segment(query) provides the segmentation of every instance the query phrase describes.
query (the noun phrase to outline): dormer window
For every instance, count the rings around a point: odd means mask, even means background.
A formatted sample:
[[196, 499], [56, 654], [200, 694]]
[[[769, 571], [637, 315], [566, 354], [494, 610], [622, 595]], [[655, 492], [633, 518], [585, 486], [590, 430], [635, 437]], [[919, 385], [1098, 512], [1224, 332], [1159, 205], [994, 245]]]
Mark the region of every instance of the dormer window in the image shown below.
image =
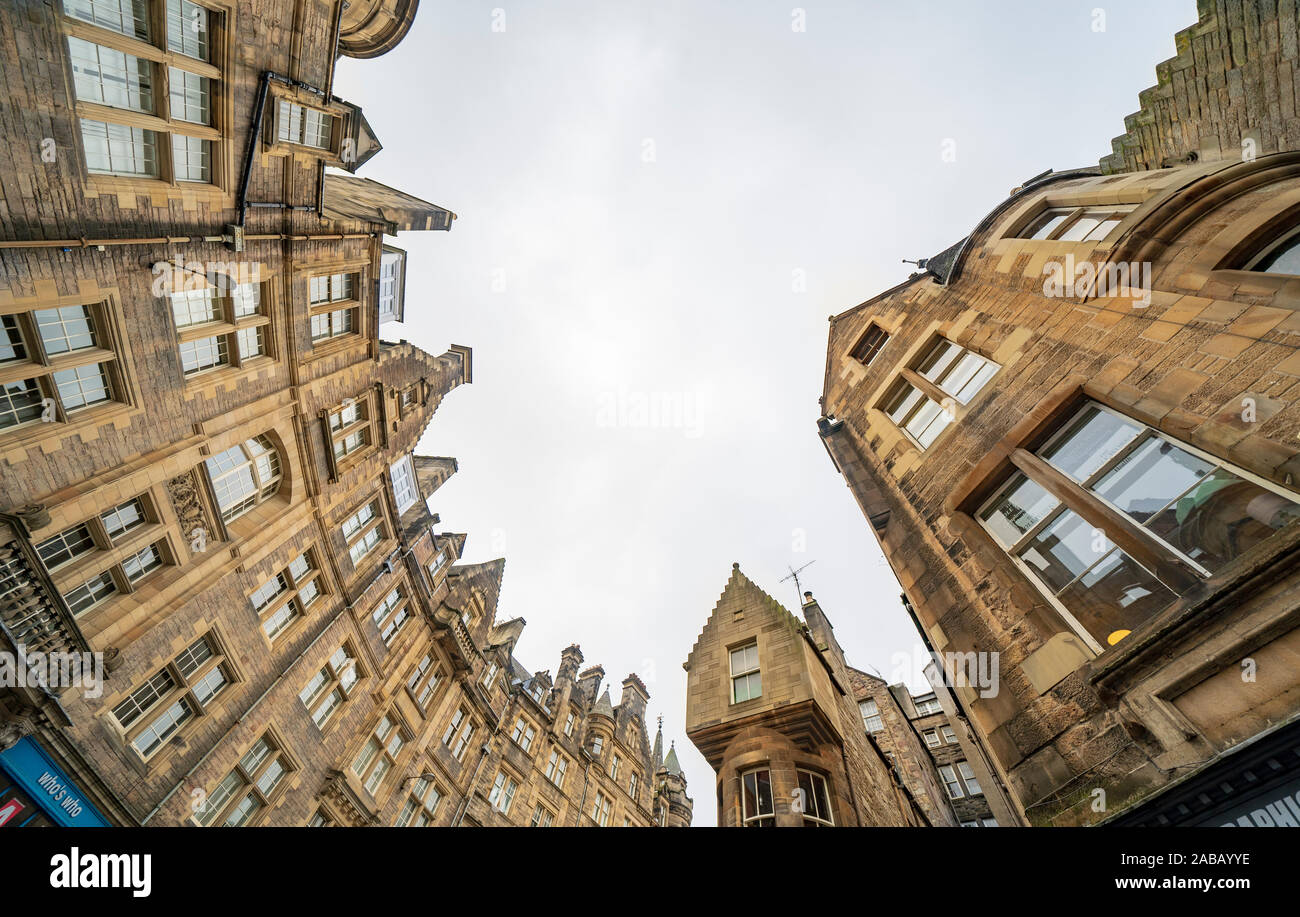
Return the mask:
[[1134, 209], [1134, 205], [1112, 205], [1104, 207], [1054, 207], [1042, 211], [1017, 234], [1019, 238], [1068, 242], [1101, 241]]
[[313, 108], [302, 106], [287, 100], [281, 100], [279, 104], [277, 136], [278, 140], [323, 150], [331, 150], [334, 124], [336, 120], [332, 115]]

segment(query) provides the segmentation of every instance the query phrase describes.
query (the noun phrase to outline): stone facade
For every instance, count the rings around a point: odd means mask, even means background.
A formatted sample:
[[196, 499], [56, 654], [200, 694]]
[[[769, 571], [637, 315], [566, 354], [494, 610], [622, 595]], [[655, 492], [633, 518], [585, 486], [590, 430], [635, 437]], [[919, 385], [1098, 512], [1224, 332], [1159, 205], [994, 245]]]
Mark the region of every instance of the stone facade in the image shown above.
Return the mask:
[[[1113, 817], [1188, 775], [1221, 762], [1233, 746], [1290, 724], [1300, 710], [1295, 648], [1300, 641], [1298, 502], [1300, 466], [1300, 277], [1285, 255], [1300, 224], [1300, 167], [1291, 76], [1296, 50], [1295, 4], [1208, 3], [1153, 91], [1105, 167], [1044, 175], [1017, 189], [962, 240], [898, 286], [832, 318], [819, 430], [836, 466], [865, 514], [936, 653], [1000, 660], [1000, 680], [993, 691], [946, 672], [964, 714], [990, 751], [994, 768], [1030, 824], [1091, 824]], [[1221, 153], [1157, 169], [1166, 155], [1214, 137]], [[1236, 154], [1249, 127], [1266, 139], [1253, 158]], [[1223, 800], [1204, 795], [1207, 818]]]
[[[570, 647], [555, 678], [525, 670], [513, 656], [524, 622], [496, 620], [504, 561], [461, 564], [466, 535], [440, 531], [427, 502], [457, 467], [455, 459], [412, 454], [444, 397], [473, 378], [471, 349], [453, 344], [440, 354], [381, 338], [380, 313], [401, 314], [404, 267], [392, 272], [387, 235], [452, 228], [452, 211], [353, 174], [382, 148], [359, 109], [331, 93], [336, 53], [373, 58], [401, 41], [416, 10], [413, 0], [342, 3], [274, 0], [128, 4], [17, 1], [0, 21], [3, 80], [0, 223], [0, 385], [0, 613], [6, 652], [42, 668], [35, 651], [103, 654], [102, 693], [47, 677], [0, 693], [0, 802], [27, 792], [19, 823], [73, 817], [33, 803], [16, 757], [35, 743], [101, 822], [122, 825], [485, 825], [544, 824], [689, 824], [673, 773], [661, 778], [645, 730], [645, 685], [630, 675], [615, 707], [595, 677], [574, 681], [582, 653]], [[567, 760], [565, 777], [545, 775], [552, 752]], [[119, 81], [100, 75], [115, 59], [128, 67]]]
[[891, 768], [887, 759], [864, 731], [858, 705], [851, 692], [850, 671], [828, 620], [809, 593], [803, 606], [802, 622], [746, 577], [736, 564], [724, 591], [684, 664], [688, 677], [686, 722], [688, 736], [716, 771], [719, 826], [798, 826], [813, 823], [840, 826], [899, 826], [928, 824], [925, 818]]
[[849, 672], [853, 696], [857, 702], [863, 719], [863, 727], [881, 750], [930, 824], [936, 827], [956, 827], [959, 823], [936, 767], [934, 759], [913, 724], [915, 709], [905, 685], [890, 686], [884, 680], [850, 667]]

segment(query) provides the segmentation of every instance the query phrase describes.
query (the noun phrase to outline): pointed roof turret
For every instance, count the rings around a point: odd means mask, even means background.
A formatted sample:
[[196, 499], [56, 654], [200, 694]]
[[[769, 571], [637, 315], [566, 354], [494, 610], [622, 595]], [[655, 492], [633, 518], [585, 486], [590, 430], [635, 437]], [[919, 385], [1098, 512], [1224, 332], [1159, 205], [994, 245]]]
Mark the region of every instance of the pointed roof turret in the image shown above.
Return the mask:
[[671, 774], [678, 776], [684, 776], [675, 752], [675, 741], [670, 746], [668, 754], [663, 764], [664, 768]]
[[658, 718], [658, 727], [653, 747], [652, 758], [653, 767], [656, 772], [662, 766], [663, 762], [662, 739], [662, 714]]
[[592, 715], [604, 715], [612, 720], [614, 717], [614, 712], [608, 688], [605, 689], [592, 711]]

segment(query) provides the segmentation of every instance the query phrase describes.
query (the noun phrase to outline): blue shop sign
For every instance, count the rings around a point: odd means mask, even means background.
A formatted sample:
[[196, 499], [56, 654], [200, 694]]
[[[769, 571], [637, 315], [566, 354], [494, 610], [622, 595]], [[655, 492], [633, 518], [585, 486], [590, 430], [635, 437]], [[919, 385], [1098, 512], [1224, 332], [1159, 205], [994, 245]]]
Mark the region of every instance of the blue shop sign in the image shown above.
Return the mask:
[[0, 753], [0, 767], [59, 825], [69, 827], [108, 827], [109, 823], [86, 798], [84, 794], [66, 775], [32, 737], [26, 736], [6, 751]]

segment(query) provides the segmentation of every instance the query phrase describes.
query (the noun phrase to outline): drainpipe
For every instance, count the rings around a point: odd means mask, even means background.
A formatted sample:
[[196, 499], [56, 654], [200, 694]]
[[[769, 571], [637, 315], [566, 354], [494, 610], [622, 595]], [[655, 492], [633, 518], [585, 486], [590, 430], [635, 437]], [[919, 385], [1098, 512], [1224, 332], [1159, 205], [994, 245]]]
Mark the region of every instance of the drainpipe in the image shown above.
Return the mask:
[[[269, 88], [269, 83], [272, 79], [291, 88], [301, 88], [313, 93], [328, 102], [330, 97], [319, 88], [272, 71], [263, 71], [250, 127], [248, 142], [245, 153], [243, 170], [238, 195], [238, 220], [237, 225], [241, 230], [245, 225], [248, 206], [277, 206], [284, 207], [288, 205], [275, 205], [249, 204], [246, 199], [257, 142], [262, 132], [265, 104]], [[295, 207], [291, 209], [313, 209]]]
[[261, 78], [257, 99], [252, 116], [238, 196], [238, 227], [242, 229], [245, 224], [246, 212], [246, 195], [251, 175], [252, 163], [263, 120], [265, 103], [272, 71], [264, 71]]

